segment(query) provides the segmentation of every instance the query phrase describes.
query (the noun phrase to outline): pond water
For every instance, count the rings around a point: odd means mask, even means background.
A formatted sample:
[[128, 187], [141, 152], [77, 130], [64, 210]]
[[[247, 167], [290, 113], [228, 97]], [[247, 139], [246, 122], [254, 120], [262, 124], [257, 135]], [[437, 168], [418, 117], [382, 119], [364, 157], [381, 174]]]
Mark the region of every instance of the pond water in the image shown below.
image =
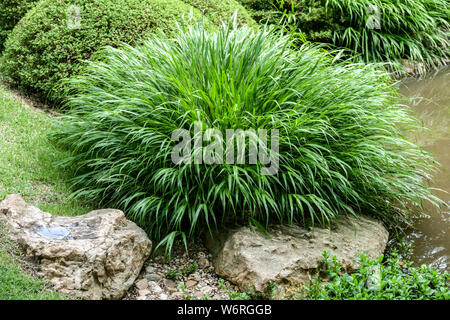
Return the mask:
[[[450, 85], [450, 66], [421, 80], [413, 79], [407, 79], [400, 84], [400, 92], [407, 96], [418, 97], [409, 103], [423, 124], [426, 129], [416, 133], [416, 142], [426, 150], [432, 152], [441, 166], [431, 183], [431, 187], [443, 189], [434, 193], [450, 205]], [[414, 245], [413, 261], [415, 265], [428, 264], [442, 271], [450, 271], [450, 210], [446, 208], [436, 208], [428, 204], [425, 212], [430, 217], [419, 220], [415, 223], [415, 230], [409, 232], [407, 238], [413, 241]]]

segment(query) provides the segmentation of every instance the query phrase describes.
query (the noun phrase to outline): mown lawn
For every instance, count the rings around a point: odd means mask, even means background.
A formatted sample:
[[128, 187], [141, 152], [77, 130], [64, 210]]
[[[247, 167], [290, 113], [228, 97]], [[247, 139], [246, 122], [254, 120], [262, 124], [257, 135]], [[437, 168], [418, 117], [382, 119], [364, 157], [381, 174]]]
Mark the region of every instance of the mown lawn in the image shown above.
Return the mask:
[[12, 98], [11, 93], [6, 89], [0, 86], [0, 199], [4, 199], [8, 194], [17, 193], [22, 195], [27, 202], [55, 215], [76, 215], [86, 213], [90, 208], [80, 201], [70, 200], [69, 196], [71, 192], [65, 181], [65, 172], [55, 169], [54, 163], [63, 157], [63, 153], [55, 149], [47, 139], [47, 135], [51, 127], [52, 118], [47, 114], [34, 108], [28, 107]]
[[[71, 190], [64, 180], [66, 173], [55, 169], [53, 163], [61, 158], [63, 154], [53, 148], [46, 138], [48, 131], [51, 127], [51, 117], [45, 113], [31, 108], [13, 99], [9, 91], [0, 86], [0, 201], [4, 199], [6, 195], [13, 193], [21, 194], [27, 202], [55, 215], [72, 215], [83, 214], [91, 210], [88, 206], [78, 201], [68, 199]], [[37, 278], [24, 267], [25, 263], [14, 246], [7, 238], [0, 226], [0, 300], [9, 299], [62, 299], [59, 295], [49, 290], [49, 286], [42, 280]]]
[[0, 224], [0, 300], [59, 300], [64, 298], [50, 288], [49, 284], [33, 275], [32, 272], [24, 267], [27, 265], [18, 254], [19, 250], [15, 245], [8, 240]]

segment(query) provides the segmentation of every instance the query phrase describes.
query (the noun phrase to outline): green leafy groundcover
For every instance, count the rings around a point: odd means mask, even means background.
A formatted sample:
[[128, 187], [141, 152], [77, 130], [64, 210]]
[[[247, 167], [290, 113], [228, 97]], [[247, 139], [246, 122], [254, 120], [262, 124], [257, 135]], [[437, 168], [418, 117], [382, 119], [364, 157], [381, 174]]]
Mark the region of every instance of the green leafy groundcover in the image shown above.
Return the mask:
[[176, 23], [189, 18], [192, 11], [195, 18], [200, 18], [202, 14], [180, 0], [42, 0], [36, 4], [16, 26], [5, 43], [5, 48], [0, 61], [0, 72], [21, 89], [49, 102], [60, 102], [64, 95], [63, 86], [57, 86], [61, 80], [80, 72], [84, 66], [84, 61], [89, 59], [100, 48], [106, 45], [113, 45], [118, 42], [133, 43], [160, 28], [169, 33], [176, 29]]
[[[57, 124], [52, 139], [60, 146], [72, 152], [59, 166], [74, 170], [75, 195], [83, 195], [105, 205], [122, 208], [130, 217], [147, 230], [153, 239], [169, 246], [176, 235], [192, 236], [221, 225], [225, 219], [238, 222], [242, 219], [265, 226], [269, 222], [326, 224], [342, 215], [363, 213], [378, 217], [391, 224], [407, 219], [413, 208], [419, 209], [423, 199], [437, 201], [424, 184], [431, 174], [431, 156], [402, 136], [416, 124], [402, 105], [387, 75], [374, 66], [333, 61], [333, 55], [315, 46], [305, 45], [296, 50], [292, 50], [289, 36], [279, 34], [273, 29], [254, 30], [246, 26], [240, 28], [230, 24], [213, 33], [198, 24], [186, 30], [181, 30], [171, 39], [159, 33], [137, 47], [105, 48], [101, 60], [89, 63], [85, 74], [69, 81], [71, 90], [67, 106], [70, 110]], [[196, 153], [187, 154], [189, 164], [173, 164], [171, 152], [179, 142], [172, 139], [173, 130], [186, 129], [193, 138], [198, 121], [201, 133], [213, 128], [225, 134], [227, 129], [257, 130], [265, 129], [271, 138], [275, 130], [279, 130], [279, 150], [268, 151], [270, 160], [279, 159], [279, 168], [274, 175], [263, 175], [263, 168], [269, 167], [259, 159], [256, 164], [227, 163], [195, 164]], [[265, 145], [266, 138], [253, 135], [256, 146]], [[203, 143], [203, 153], [209, 152], [208, 143]], [[249, 140], [245, 139], [245, 150], [249, 150]]]
[[311, 299], [328, 300], [346, 300], [350, 299], [359, 300], [450, 300], [450, 275], [446, 272], [441, 274], [430, 266], [424, 265], [418, 268], [412, 266], [411, 262], [399, 259], [398, 253], [394, 251], [384, 262], [382, 255], [377, 259], [368, 259], [364, 254], [357, 259], [361, 265], [351, 274], [343, 273], [341, 269], [341, 263], [337, 261], [336, 256], [331, 257], [330, 253], [324, 252], [325, 274], [329, 277], [329, 282], [321, 283], [320, 278], [315, 278], [310, 285], [306, 286], [306, 291], [307, 297]]
[[303, 33], [300, 37], [306, 36], [306, 40], [322, 42], [349, 49], [349, 53], [355, 55], [356, 60], [366, 62], [385, 62], [395, 71], [402, 72], [403, 68], [401, 58], [423, 64], [418, 71], [423, 73], [426, 68], [437, 67], [448, 63], [449, 53], [450, 10], [448, 0], [357, 0], [353, 1], [333, 0], [239, 0], [259, 23], [285, 24], [292, 31]]

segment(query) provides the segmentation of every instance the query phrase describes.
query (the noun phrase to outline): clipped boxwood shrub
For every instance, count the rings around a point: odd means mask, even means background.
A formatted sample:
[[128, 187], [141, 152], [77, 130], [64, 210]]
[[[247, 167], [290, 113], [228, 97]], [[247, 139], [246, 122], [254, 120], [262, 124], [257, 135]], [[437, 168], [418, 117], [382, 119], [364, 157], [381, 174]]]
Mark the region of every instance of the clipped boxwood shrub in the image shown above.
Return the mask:
[[3, 45], [6, 39], [11, 31], [14, 27], [27, 12], [39, 0], [1, 0], [0, 3], [0, 53], [3, 49]]
[[[264, 228], [269, 222], [327, 224], [345, 214], [369, 214], [394, 225], [410, 216], [423, 200], [437, 201], [424, 183], [430, 178], [432, 165], [430, 155], [402, 136], [407, 130], [416, 128], [414, 120], [401, 104], [388, 76], [375, 66], [333, 62], [334, 56], [322, 49], [307, 45], [293, 51], [290, 37], [265, 28], [256, 30], [247, 26], [227, 25], [212, 33], [197, 25], [181, 31], [171, 39], [152, 37], [137, 47], [107, 48], [102, 54], [103, 60], [91, 62], [84, 75], [70, 79], [71, 94], [67, 105], [70, 111], [59, 120], [52, 138], [60, 147], [70, 150], [71, 155], [59, 164], [63, 168], [74, 171], [73, 183], [76, 195], [88, 197], [103, 205], [121, 208], [133, 219], [148, 231], [153, 240], [170, 245], [176, 235], [193, 236], [222, 225], [223, 221], [246, 222]], [[226, 137], [233, 130], [241, 129], [249, 133], [255, 143], [245, 139], [246, 152], [253, 146], [271, 146], [266, 155], [251, 163], [247, 155], [239, 161], [234, 151], [230, 162], [225, 154], [236, 148], [219, 139], [214, 129]], [[183, 138], [192, 151], [183, 152], [184, 162], [173, 161], [173, 152], [180, 139], [172, 138], [178, 129], [185, 129], [196, 142], [201, 131], [204, 142], [202, 148], [195, 148], [191, 140]], [[260, 129], [268, 130], [266, 137], [250, 133]], [[200, 155], [210, 155], [209, 160], [197, 161]], [[221, 151], [212, 151], [210, 145], [213, 141]], [[276, 134], [278, 129], [279, 146], [276, 150]], [[243, 137], [237, 131], [231, 137]]]
[[250, 15], [244, 7], [235, 0], [182, 0], [186, 3], [189, 4], [203, 12], [214, 24], [219, 25], [223, 21], [227, 22], [232, 14], [237, 11], [238, 13], [237, 17], [240, 24], [256, 25], [256, 23], [250, 16]]
[[[163, 29], [167, 34], [174, 30], [177, 21], [182, 21], [183, 17], [188, 18], [191, 13], [192, 7], [179, 0], [42, 0], [18, 23], [5, 44], [5, 49], [0, 61], [0, 70], [8, 79], [21, 88], [34, 94], [39, 98], [53, 102], [59, 102], [63, 93], [63, 87], [54, 88], [60, 80], [80, 72], [84, 65], [83, 61], [89, 59], [94, 52], [106, 45], [113, 45], [119, 41], [132, 44], [159, 28]], [[194, 9], [194, 16], [201, 18], [201, 13]]]

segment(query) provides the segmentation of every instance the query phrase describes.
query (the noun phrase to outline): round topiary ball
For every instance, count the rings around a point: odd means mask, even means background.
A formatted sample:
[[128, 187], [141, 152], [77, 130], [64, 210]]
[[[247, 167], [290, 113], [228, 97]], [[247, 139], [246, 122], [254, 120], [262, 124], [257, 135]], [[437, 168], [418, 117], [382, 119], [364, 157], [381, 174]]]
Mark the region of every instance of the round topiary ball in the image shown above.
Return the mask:
[[3, 45], [6, 39], [11, 31], [14, 27], [27, 12], [31, 8], [33, 7], [38, 0], [1, 0], [0, 3], [0, 53], [3, 49]]
[[223, 21], [227, 22], [232, 14], [234, 14], [237, 10], [237, 19], [240, 24], [256, 25], [256, 22], [252, 19], [250, 15], [244, 7], [239, 3], [235, 0], [183, 0], [183, 2], [191, 5], [199, 10], [210, 20], [215, 24], [218, 25]]
[[202, 13], [180, 0], [43, 0], [35, 5], [16, 26], [5, 44], [4, 53], [0, 60], [0, 70], [13, 84], [43, 100], [56, 104], [62, 101], [63, 87], [57, 85], [61, 80], [80, 72], [89, 58], [100, 48], [107, 45], [114, 45], [119, 42], [133, 43], [160, 28], [168, 34], [176, 29], [176, 24], [193, 15], [194, 19], [202, 17]]

